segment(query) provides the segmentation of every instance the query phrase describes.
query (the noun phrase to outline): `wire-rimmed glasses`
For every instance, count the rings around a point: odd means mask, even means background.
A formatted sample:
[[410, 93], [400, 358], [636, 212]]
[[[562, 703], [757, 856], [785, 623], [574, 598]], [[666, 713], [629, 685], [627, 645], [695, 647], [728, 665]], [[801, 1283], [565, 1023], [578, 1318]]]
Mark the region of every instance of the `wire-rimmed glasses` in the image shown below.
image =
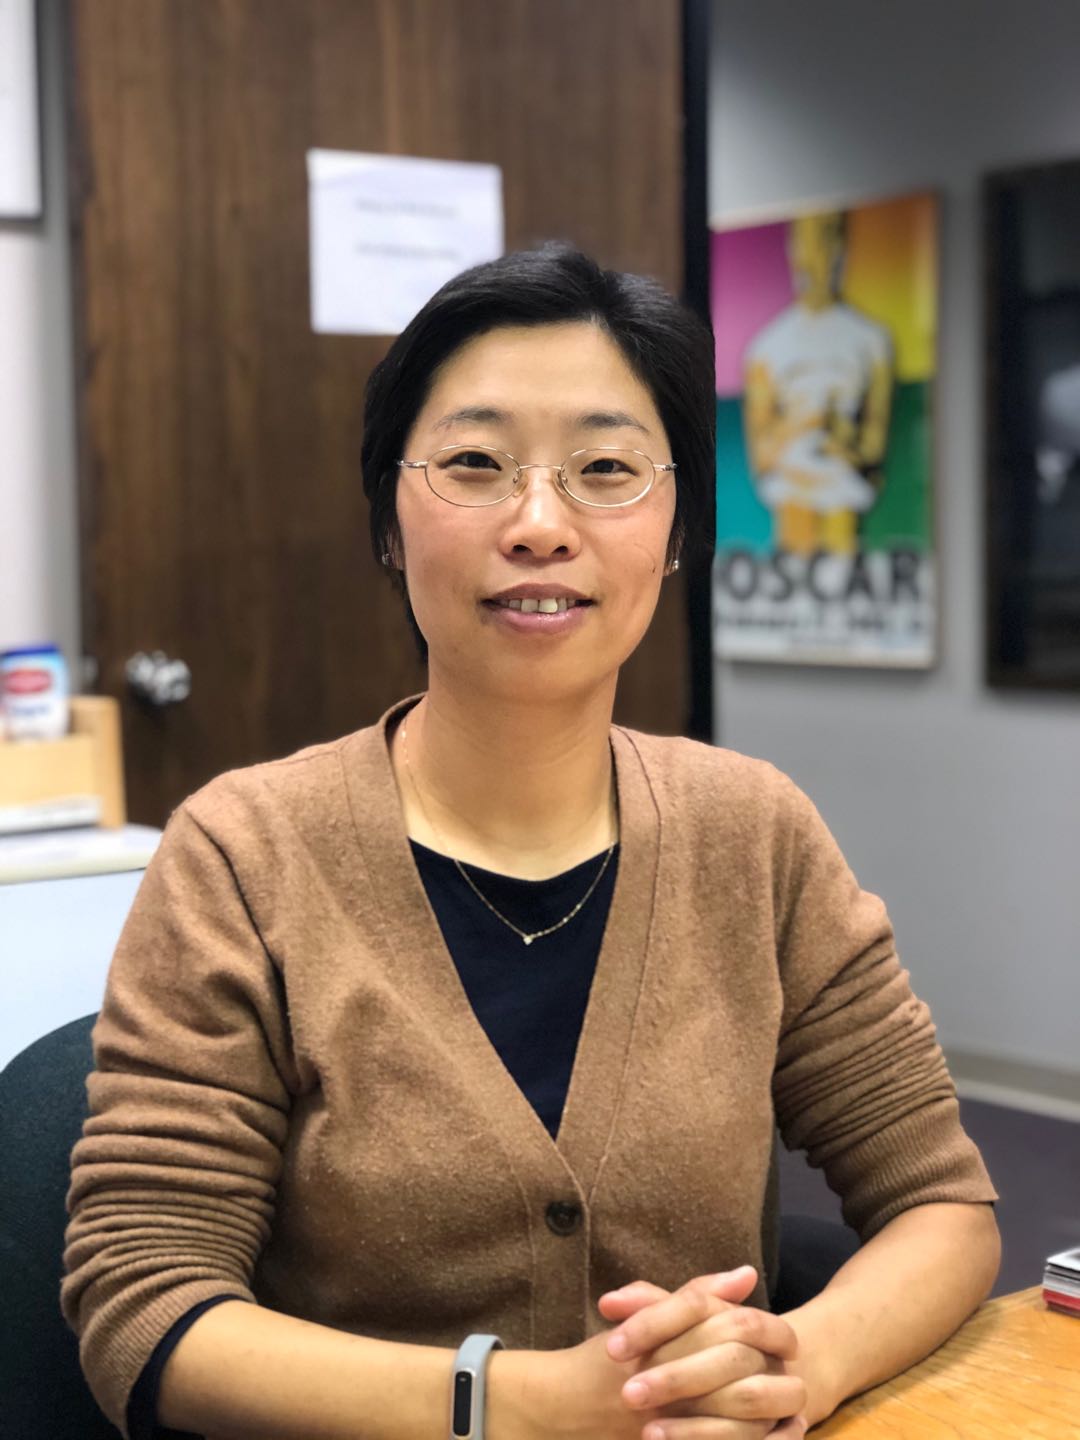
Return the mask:
[[428, 486], [436, 496], [452, 504], [471, 508], [496, 504], [519, 492], [526, 482], [525, 471], [535, 468], [555, 470], [558, 486], [575, 501], [595, 508], [617, 508], [637, 503], [652, 489], [658, 473], [675, 471], [675, 462], [658, 464], [641, 451], [616, 447], [596, 447], [575, 451], [560, 465], [519, 464], [513, 456], [492, 447], [471, 444], [442, 447], [426, 460], [398, 460], [400, 467], [424, 470]]

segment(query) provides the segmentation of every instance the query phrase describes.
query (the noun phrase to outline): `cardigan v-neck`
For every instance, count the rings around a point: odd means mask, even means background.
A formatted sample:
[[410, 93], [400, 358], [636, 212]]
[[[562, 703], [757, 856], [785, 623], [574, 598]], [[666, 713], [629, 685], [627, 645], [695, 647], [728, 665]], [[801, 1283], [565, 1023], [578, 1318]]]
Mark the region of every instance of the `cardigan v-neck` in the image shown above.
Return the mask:
[[769, 1183], [775, 1131], [824, 1170], [849, 1222], [866, 1239], [907, 1207], [932, 1201], [991, 1201], [996, 1193], [959, 1122], [956, 1100], [926, 1007], [913, 996], [882, 902], [862, 891], [810, 801], [771, 766], [714, 747], [612, 728], [621, 828], [620, 863], [558, 1137], [553, 1140], [505, 1068], [472, 1011], [415, 868], [388, 752], [387, 729], [411, 700], [363, 731], [286, 759], [221, 776], [177, 809], [143, 881], [117, 948], [94, 1037], [96, 1069], [87, 1082], [91, 1114], [74, 1154], [63, 1302], [99, 1405], [121, 1427], [131, 1387], [162, 1336], [193, 1306], [223, 1293], [375, 1338], [455, 1347], [471, 1329], [498, 1333], [509, 1347], [570, 1347], [603, 1327], [597, 1297], [640, 1276], [669, 1289], [693, 1276], [750, 1262], [760, 1273], [751, 1304], [766, 1305], [776, 1200]]
[[387, 743], [388, 734], [418, 700], [418, 695], [392, 708], [374, 728], [358, 732], [340, 750], [342, 771], [356, 828], [356, 839], [375, 894], [396, 896], [392, 931], [387, 927], [386, 943], [394, 958], [395, 977], [418, 1006], [438, 1013], [471, 1083], [485, 1099], [489, 1122], [503, 1137], [507, 1153], [533, 1184], [548, 1184], [559, 1167], [573, 1192], [590, 1196], [615, 1118], [641, 989], [656, 884], [660, 837], [660, 818], [635, 747], [623, 731], [613, 726], [612, 740], [620, 822], [620, 863], [557, 1140], [553, 1140], [499, 1059], [469, 1003], [413, 860]]
[[[454, 860], [413, 840], [410, 849], [471, 1008], [501, 1061], [551, 1136], [557, 1138], [618, 869], [618, 846], [554, 876], [538, 880], [522, 879], [468, 866], [468, 884]], [[506, 921], [530, 933], [540, 932], [528, 947]]]

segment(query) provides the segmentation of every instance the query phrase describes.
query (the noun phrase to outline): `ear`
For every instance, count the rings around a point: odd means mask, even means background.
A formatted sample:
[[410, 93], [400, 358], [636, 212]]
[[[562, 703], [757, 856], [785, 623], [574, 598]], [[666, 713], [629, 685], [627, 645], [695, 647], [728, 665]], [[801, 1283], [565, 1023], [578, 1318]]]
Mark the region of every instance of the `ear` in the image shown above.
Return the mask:
[[395, 524], [391, 533], [385, 536], [386, 547], [380, 556], [383, 567], [391, 571], [403, 571], [401, 538]]

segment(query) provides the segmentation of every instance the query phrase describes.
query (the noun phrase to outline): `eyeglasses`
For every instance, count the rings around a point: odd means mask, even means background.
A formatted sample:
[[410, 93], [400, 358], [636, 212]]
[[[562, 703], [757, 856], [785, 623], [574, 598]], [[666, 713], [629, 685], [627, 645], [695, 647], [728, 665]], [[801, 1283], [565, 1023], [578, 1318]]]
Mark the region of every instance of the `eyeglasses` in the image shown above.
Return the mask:
[[652, 489], [658, 473], [675, 472], [676, 463], [657, 464], [641, 451], [611, 447], [600, 447], [575, 451], [560, 466], [522, 465], [506, 452], [482, 445], [442, 447], [426, 460], [398, 460], [400, 467], [423, 470], [430, 489], [436, 496], [454, 505], [469, 507], [491, 506], [521, 492], [526, 482], [525, 471], [535, 468], [555, 470], [559, 488], [577, 502], [597, 508], [618, 508], [639, 502]]

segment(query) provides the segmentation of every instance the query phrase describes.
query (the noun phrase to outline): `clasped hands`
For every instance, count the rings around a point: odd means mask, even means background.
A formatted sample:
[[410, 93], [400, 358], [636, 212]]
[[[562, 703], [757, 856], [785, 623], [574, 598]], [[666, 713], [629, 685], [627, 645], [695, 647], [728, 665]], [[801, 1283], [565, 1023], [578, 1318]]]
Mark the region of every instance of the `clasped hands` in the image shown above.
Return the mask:
[[641, 1440], [799, 1440], [805, 1433], [806, 1385], [785, 1363], [795, 1359], [798, 1343], [794, 1329], [781, 1317], [741, 1305], [756, 1285], [756, 1272], [749, 1265], [732, 1272], [695, 1278], [672, 1293], [641, 1280], [600, 1297], [599, 1312], [616, 1327], [578, 1346], [580, 1361], [599, 1366], [614, 1360], [626, 1375], [619, 1390], [620, 1411], [617, 1425], [608, 1432], [612, 1440], [638, 1435]]

